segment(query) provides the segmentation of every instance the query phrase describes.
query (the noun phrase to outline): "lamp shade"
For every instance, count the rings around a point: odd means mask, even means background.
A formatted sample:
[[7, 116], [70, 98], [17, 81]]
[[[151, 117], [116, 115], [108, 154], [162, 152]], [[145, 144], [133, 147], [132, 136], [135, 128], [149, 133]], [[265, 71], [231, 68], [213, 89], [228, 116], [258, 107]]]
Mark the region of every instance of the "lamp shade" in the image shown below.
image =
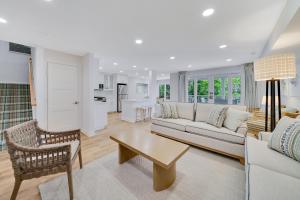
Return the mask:
[[296, 62], [295, 55], [293, 54], [279, 54], [277, 55], [273, 55], [269, 56], [259, 59], [254, 62], [254, 72], [255, 80], [258, 81], [262, 81], [275, 79], [285, 79], [296, 78]]

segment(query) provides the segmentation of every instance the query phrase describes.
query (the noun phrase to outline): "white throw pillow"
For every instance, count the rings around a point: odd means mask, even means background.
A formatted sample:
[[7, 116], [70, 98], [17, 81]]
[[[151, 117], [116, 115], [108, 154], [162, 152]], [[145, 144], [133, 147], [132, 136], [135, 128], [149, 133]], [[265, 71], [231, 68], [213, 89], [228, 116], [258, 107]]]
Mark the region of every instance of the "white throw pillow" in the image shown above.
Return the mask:
[[224, 123], [224, 127], [225, 127], [235, 132], [236, 132], [238, 128], [243, 122], [247, 121], [250, 116], [250, 113], [246, 112], [231, 108], [229, 108], [226, 113], [226, 115]]
[[269, 147], [281, 153], [298, 161], [300, 161], [300, 120], [287, 117], [283, 117], [278, 123], [276, 127], [272, 133], [272, 136], [268, 144]]
[[228, 107], [220, 106], [221, 105], [217, 105], [215, 106], [211, 109], [206, 122], [209, 124], [210, 124], [219, 128], [221, 128], [225, 119], [226, 113], [226, 112], [228, 109]]

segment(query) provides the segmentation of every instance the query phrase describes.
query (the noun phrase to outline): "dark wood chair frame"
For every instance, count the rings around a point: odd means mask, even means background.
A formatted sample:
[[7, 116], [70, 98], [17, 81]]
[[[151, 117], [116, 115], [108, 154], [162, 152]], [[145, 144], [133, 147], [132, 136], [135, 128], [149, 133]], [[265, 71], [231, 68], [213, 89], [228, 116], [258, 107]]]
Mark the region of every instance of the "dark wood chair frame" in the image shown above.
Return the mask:
[[[36, 121], [32, 120], [8, 129], [4, 131], [8, 150], [14, 172], [15, 182], [13, 191], [10, 199], [15, 200], [22, 181], [43, 176], [45, 176], [62, 172], [66, 172], [68, 177], [69, 193], [70, 199], [73, 200], [73, 189], [72, 170], [72, 166], [78, 155], [79, 159], [80, 169], [83, 167], [82, 162], [80, 130], [76, 130], [61, 132], [49, 132], [39, 128]], [[73, 157], [72, 157], [70, 141], [78, 141], [79, 143], [78, 147]], [[53, 144], [48, 147], [38, 148], [42, 145], [46, 145], [47, 144]]]

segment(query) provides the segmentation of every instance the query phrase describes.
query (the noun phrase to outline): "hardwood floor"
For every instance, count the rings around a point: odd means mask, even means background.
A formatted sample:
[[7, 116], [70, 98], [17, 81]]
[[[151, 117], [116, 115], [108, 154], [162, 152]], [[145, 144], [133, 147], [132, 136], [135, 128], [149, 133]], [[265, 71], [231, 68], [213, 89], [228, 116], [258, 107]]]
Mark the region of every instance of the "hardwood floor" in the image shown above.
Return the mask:
[[[115, 133], [138, 132], [150, 132], [150, 122], [128, 123], [120, 120], [120, 115], [116, 113], [108, 114], [108, 125], [106, 129], [98, 132], [97, 136], [89, 137], [82, 135], [82, 151], [83, 161], [84, 165], [105, 155], [117, 150], [118, 144], [109, 139], [110, 135]], [[12, 169], [10, 159], [8, 154], [5, 150], [4, 152], [0, 152], [0, 200], [9, 200], [13, 188], [14, 180], [13, 170]], [[37, 200], [41, 199], [39, 194], [38, 185], [51, 179], [62, 174], [54, 175], [23, 181], [17, 197], [18, 200]], [[74, 171], [79, 169], [79, 164], [78, 159], [73, 166]]]

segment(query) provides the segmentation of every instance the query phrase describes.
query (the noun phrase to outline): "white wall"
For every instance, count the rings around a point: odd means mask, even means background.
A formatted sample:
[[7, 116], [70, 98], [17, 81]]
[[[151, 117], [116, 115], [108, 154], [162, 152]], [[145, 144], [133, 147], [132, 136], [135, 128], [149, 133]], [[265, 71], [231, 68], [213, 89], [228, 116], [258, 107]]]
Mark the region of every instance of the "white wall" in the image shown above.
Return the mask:
[[[79, 84], [78, 92], [81, 103], [83, 101], [82, 94], [82, 57], [51, 50], [46, 49], [39, 47], [34, 47], [32, 54], [33, 62], [34, 80], [36, 95], [37, 106], [36, 109], [36, 118], [38, 121], [41, 128], [48, 130], [48, 110], [47, 106], [48, 92], [47, 84], [48, 78], [48, 63], [50, 62], [76, 66], [79, 68], [78, 80]], [[79, 115], [79, 122], [82, 123], [82, 105], [80, 102]], [[82, 124], [79, 125], [82, 127]]]
[[[132, 77], [131, 76], [128, 80], [128, 99], [144, 99], [145, 96], [141, 94], [137, 94], [136, 90], [137, 90], [136, 84], [137, 85], [139, 83], [148, 84], [149, 81], [145, 79], [136, 78]], [[148, 92], [149, 94], [149, 91]]]
[[0, 41], [0, 83], [15, 83], [28, 84], [28, 67], [29, 55], [22, 54], [20, 53], [10, 52], [9, 49], [9, 43], [4, 41]]
[[82, 89], [83, 96], [82, 105], [83, 109], [82, 116], [83, 116], [82, 123], [82, 130], [86, 135], [91, 136], [95, 135], [94, 114], [94, 91], [96, 80], [96, 75], [95, 73], [98, 69], [99, 60], [92, 54], [87, 54], [83, 59], [83, 78], [82, 82], [83, 90]]

